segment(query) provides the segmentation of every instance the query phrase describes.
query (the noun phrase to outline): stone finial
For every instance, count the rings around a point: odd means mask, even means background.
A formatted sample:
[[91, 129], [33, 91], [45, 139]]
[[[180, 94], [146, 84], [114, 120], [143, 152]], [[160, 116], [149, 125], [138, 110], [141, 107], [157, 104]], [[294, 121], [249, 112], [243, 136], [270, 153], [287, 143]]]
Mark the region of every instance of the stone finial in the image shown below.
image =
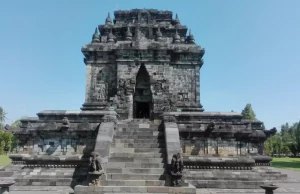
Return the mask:
[[181, 42], [180, 37], [177, 31], [177, 28], [173, 39], [173, 43], [180, 43]]
[[110, 14], [109, 12], [105, 22], [106, 25], [112, 25], [112, 20], [110, 16]]
[[110, 28], [110, 33], [108, 34], [107, 41], [109, 43], [114, 42], [114, 38], [115, 38], [113, 34], [112, 33], [112, 28]]
[[158, 27], [158, 29], [156, 33], [156, 40], [158, 41], [162, 40], [162, 34], [160, 30], [160, 27]]
[[178, 17], [178, 14], [176, 14], [175, 21], [174, 19], [175, 24], [180, 24], [180, 21]]
[[195, 43], [195, 39], [192, 33], [192, 31], [190, 28], [188, 39], [188, 43], [194, 44]]
[[132, 39], [132, 34], [129, 27], [128, 25], [125, 37], [125, 40], [131, 41]]
[[100, 41], [100, 36], [99, 36], [97, 27], [96, 26], [95, 31], [92, 38], [92, 43], [99, 43]]

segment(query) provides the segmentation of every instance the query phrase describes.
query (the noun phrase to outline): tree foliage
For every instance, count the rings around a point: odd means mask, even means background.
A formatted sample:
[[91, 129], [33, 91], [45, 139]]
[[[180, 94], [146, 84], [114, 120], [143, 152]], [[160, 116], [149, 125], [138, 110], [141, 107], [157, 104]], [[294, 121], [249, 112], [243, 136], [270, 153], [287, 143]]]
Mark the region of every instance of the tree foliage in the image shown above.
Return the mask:
[[16, 128], [20, 127], [21, 123], [21, 121], [19, 120], [15, 120], [17, 121], [14, 121], [11, 125], [12, 128]]
[[[12, 133], [8, 131], [7, 132], [4, 128], [6, 118], [6, 114], [7, 114], [1, 106], [0, 109], [0, 154], [4, 154], [8, 153], [8, 152], [13, 150], [13, 146], [15, 145], [15, 139]], [[20, 123], [20, 121], [18, 120], [13, 123], [14, 127], [18, 127], [18, 126]]]
[[0, 154], [2, 154], [6, 153], [10, 151], [12, 147], [13, 134], [9, 132], [1, 131], [0, 132]]
[[256, 116], [255, 113], [252, 108], [251, 104], [248, 103], [242, 111], [243, 119], [250, 120], [256, 120]]
[[281, 132], [275, 135], [268, 138], [264, 145], [265, 151], [266, 152], [271, 155], [274, 156], [274, 154], [283, 155], [289, 155], [291, 154], [295, 156], [300, 153], [300, 122], [298, 122], [291, 125], [291, 126], [287, 123], [281, 125]]
[[8, 114], [4, 111], [3, 107], [0, 106], [0, 130], [4, 130], [4, 125], [6, 118], [6, 114]]

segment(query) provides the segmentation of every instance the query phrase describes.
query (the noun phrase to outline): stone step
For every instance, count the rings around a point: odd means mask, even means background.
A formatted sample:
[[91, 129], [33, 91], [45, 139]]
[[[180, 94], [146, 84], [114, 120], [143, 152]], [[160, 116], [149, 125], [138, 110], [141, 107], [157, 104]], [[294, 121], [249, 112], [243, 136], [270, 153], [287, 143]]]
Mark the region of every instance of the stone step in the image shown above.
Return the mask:
[[129, 157], [131, 158], [125, 157], [112, 157], [114, 158], [109, 158], [109, 163], [112, 162], [127, 162], [140, 163], [145, 164], [158, 163], [162, 163], [166, 160], [163, 158], [137, 158]]
[[116, 128], [115, 132], [164, 132], [160, 130], [162, 129], [156, 128], [145, 128], [147, 129], [143, 128], [145, 129], [141, 128]]
[[166, 153], [166, 152], [165, 148], [133, 148], [136, 154], [137, 153], [145, 153], [149, 152], [160, 153]]
[[105, 166], [108, 168], [164, 168], [165, 164], [163, 163], [143, 163], [127, 162], [110, 162]]
[[225, 189], [258, 189], [261, 187], [259, 186], [264, 184], [264, 181], [249, 181], [231, 180], [185, 180], [189, 183], [193, 185], [197, 188], [206, 188]]
[[70, 185], [72, 182], [72, 178], [35, 178], [25, 177], [25, 176], [22, 178], [15, 178], [15, 186], [70, 186]]
[[111, 147], [118, 148], [118, 147], [123, 148], [165, 148], [165, 143], [115, 143], [111, 144]]
[[150, 127], [152, 126], [148, 127], [141, 127], [137, 125], [135, 126], [129, 126], [124, 128], [124, 127], [121, 129], [127, 129], [127, 131], [138, 130], [138, 131], [141, 130], [147, 130], [162, 131], [163, 132], [162, 128], [158, 127], [153, 127], [155, 126]]
[[265, 180], [261, 177], [257, 176], [251, 177], [252, 176], [247, 177], [245, 176], [237, 177], [227, 176], [229, 177], [223, 176], [208, 176], [204, 177], [206, 176], [190, 175], [185, 176], [185, 179], [188, 180], [231, 180], [248, 181], [252, 181]]
[[247, 181], [262, 180], [274, 180], [283, 179], [283, 180], [287, 178], [287, 176], [283, 174], [273, 175], [269, 175], [262, 172], [259, 173], [254, 171], [246, 171], [226, 170], [209, 170], [211, 171], [203, 170], [190, 170], [185, 174], [186, 179], [193, 180], [243, 180]]
[[111, 148], [110, 151], [110, 153], [165, 153], [165, 149], [163, 148]]
[[106, 173], [121, 173], [128, 174], [132, 173], [137, 174], [162, 174], [166, 171], [165, 170], [164, 168], [107, 168], [106, 171]]
[[10, 177], [15, 173], [13, 171], [0, 171], [0, 177]]
[[148, 143], [147, 144], [151, 143], [149, 144], [158, 143], [165, 143], [165, 139], [164, 138], [162, 139], [134, 139], [130, 138], [126, 139], [115, 139], [114, 137], [113, 142], [114, 143], [146, 143], [144, 144]]
[[107, 173], [107, 180], [165, 180], [165, 175], [163, 174], [145, 174], [127, 173]]
[[[12, 176], [18, 178], [20, 177], [24, 177], [37, 178], [39, 179], [40, 178], [72, 178], [74, 176], [74, 172], [72, 173], [64, 173], [60, 174], [52, 173], [41, 173], [37, 174], [31, 173], [16, 173]], [[76, 175], [77, 177], [82, 176], [87, 176], [87, 172], [76, 172]]]
[[145, 135], [114, 135], [114, 137], [112, 138], [117, 139], [133, 139], [137, 140], [148, 139], [155, 140], [160, 139], [164, 139], [164, 136], [162, 135], [155, 136], [151, 135], [153, 136]]
[[116, 131], [115, 134], [115, 136], [157, 136], [155, 137], [159, 136], [163, 136], [165, 134], [162, 132], [157, 131], [153, 131], [147, 132], [148, 131], [143, 131], [133, 132], [135, 131], [123, 132], [124, 131], [120, 132]]
[[156, 153], [150, 152], [146, 152], [144, 153], [110, 153], [110, 158], [118, 157], [121, 158], [119, 157], [126, 158], [160, 158], [165, 157], [165, 154], [163, 153]]
[[153, 193], [174, 193], [181, 194], [179, 193], [186, 194], [196, 194], [196, 188], [192, 186], [184, 187], [174, 187], [154, 186], [104, 186], [92, 187], [77, 185], [74, 190], [75, 190], [75, 193], [87, 193], [91, 194], [106, 193], [104, 194], [113, 193]]
[[24, 193], [22, 192], [29, 194], [35, 194], [48, 192], [52, 194], [62, 194], [62, 191], [64, 191], [67, 193], [72, 194], [70, 193], [74, 194], [74, 190], [69, 186], [46, 186], [48, 187], [40, 186], [18, 186], [12, 185], [10, 188], [11, 193], [16, 193], [13, 191], [18, 191], [18, 193]]
[[165, 181], [163, 180], [102, 180], [104, 181], [100, 181], [101, 186], [163, 186], [165, 185]]
[[130, 123], [131, 122], [127, 123], [123, 123], [119, 122], [118, 124], [117, 122], [117, 127], [128, 128], [157, 128], [161, 125], [153, 123], [149, 122], [151, 123], [147, 122], [149, 123], [134, 122]]

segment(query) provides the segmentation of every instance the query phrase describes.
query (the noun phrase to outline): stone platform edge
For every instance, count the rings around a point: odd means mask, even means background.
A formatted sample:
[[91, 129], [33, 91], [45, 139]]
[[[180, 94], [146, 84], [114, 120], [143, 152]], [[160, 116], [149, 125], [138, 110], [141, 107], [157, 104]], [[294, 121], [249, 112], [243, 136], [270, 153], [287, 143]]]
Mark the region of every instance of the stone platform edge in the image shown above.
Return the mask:
[[172, 187], [152, 186], [85, 186], [79, 185], [75, 186], [75, 194], [86, 194], [87, 192], [90, 194], [111, 193], [126, 193], [130, 192], [139, 193], [177, 193], [192, 194], [196, 194], [196, 188], [192, 185], [190, 184], [186, 187]]

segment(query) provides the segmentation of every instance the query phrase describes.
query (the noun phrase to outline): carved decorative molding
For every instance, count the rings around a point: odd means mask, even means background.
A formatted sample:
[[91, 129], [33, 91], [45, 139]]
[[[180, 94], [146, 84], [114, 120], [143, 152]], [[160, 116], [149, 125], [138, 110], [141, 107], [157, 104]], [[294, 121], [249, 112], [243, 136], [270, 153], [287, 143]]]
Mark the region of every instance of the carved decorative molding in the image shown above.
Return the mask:
[[112, 122], [116, 123], [117, 121], [116, 117], [114, 116], [109, 115], [105, 115], [104, 117], [103, 115], [102, 122], [106, 123], [111, 122]]
[[53, 121], [50, 121], [50, 122], [46, 124], [45, 129], [48, 130], [56, 130], [57, 128], [57, 123]]
[[78, 125], [77, 129], [82, 130], [89, 130], [91, 127], [90, 123], [85, 119], [86, 120], [82, 120], [84, 121]]
[[176, 123], [177, 121], [175, 117], [176, 116], [164, 116], [163, 119], [165, 122], [171, 122]]

